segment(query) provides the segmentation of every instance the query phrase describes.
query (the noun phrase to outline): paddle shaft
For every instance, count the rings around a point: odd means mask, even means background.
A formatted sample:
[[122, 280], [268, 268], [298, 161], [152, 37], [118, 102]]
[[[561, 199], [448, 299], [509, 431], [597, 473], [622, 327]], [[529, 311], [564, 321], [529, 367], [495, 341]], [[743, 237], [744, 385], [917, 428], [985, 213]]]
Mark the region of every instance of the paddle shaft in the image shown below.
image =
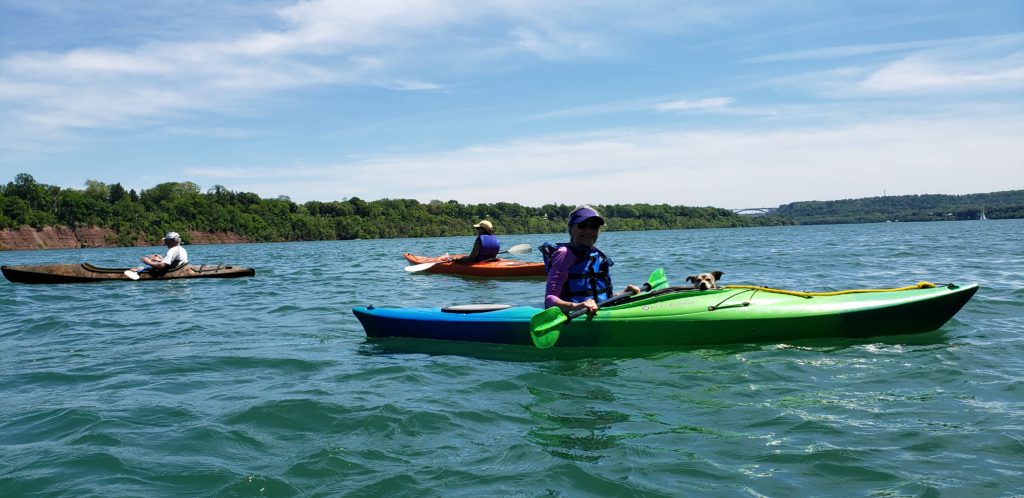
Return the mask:
[[[404, 267], [405, 271], [412, 273], [426, 270], [437, 264], [446, 264], [454, 262], [454, 261], [450, 259], [445, 261], [438, 261], [418, 264]], [[520, 244], [498, 252], [497, 254], [503, 254], [510, 253], [516, 255], [522, 255], [527, 254], [532, 251], [532, 247], [528, 244]]]
[[[561, 325], [588, 312], [587, 309], [576, 310], [567, 314], [558, 307], [550, 307], [534, 315], [530, 321], [531, 338], [535, 346], [542, 349], [554, 346], [559, 337]], [[642, 291], [649, 291], [653, 289], [659, 289], [667, 286], [667, 280], [661, 267], [653, 271], [647, 282], [641, 286]], [[604, 307], [637, 293], [626, 291], [615, 295], [597, 304], [598, 308]]]
[[[630, 291], [624, 291], [624, 292], [614, 295], [603, 301], [597, 303], [598, 308], [607, 306], [624, 298], [635, 295], [637, 293]], [[567, 321], [578, 317], [588, 313], [588, 309], [584, 308], [582, 309], [575, 310], [567, 314]], [[640, 288], [640, 292], [649, 291], [651, 288], [651, 284], [645, 282]]]

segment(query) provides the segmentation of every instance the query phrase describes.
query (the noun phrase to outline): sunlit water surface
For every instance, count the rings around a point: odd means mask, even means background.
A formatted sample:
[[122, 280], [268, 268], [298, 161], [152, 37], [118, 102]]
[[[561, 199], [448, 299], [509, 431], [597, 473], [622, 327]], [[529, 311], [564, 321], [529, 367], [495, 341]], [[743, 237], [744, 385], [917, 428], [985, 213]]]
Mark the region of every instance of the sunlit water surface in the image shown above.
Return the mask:
[[[494, 281], [405, 273], [402, 251], [432, 255], [469, 249], [471, 237], [271, 244], [189, 246], [194, 263], [231, 263], [258, 268], [256, 278], [33, 286], [0, 281], [0, 496], [481, 496], [1009, 496], [1024, 489], [1024, 220], [604, 233], [598, 245], [615, 258], [616, 284], [643, 282], [653, 268], [663, 266], [674, 283], [697, 271], [722, 270], [725, 283], [750, 283], [802, 290], [905, 286], [922, 281], [982, 284], [981, 290], [954, 319], [937, 332], [877, 340], [745, 345], [665, 350], [536, 350], [526, 347], [393, 339], [368, 342], [350, 308], [359, 305], [430, 306], [494, 302], [540, 305], [543, 283], [536, 280]], [[0, 252], [2, 265], [87, 261], [100, 266], [126, 266], [146, 251], [140, 248]], [[502, 236], [505, 245], [562, 240], [556, 235]]]

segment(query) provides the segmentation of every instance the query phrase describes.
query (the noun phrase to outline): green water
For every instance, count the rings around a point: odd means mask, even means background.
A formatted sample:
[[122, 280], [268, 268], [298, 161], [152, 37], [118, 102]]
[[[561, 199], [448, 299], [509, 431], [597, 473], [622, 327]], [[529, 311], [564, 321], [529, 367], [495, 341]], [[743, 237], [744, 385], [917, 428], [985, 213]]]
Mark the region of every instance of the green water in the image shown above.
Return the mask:
[[[982, 284], [981, 290], [954, 319], [937, 332], [877, 340], [745, 345], [670, 350], [536, 350], [525, 347], [394, 339], [368, 342], [350, 309], [358, 305], [431, 306], [488, 302], [540, 305], [543, 283], [534, 279], [505, 282], [405, 273], [402, 251], [430, 254], [466, 251], [472, 238], [197, 246], [188, 249], [194, 263], [231, 263], [258, 268], [256, 278], [35, 286], [0, 283], [0, 496], [1012, 496], [1024, 487], [1024, 220], [607, 233], [598, 245], [615, 258], [616, 284], [643, 282], [654, 267], [663, 266], [674, 284], [697, 271], [722, 270], [725, 283], [748, 283], [803, 290], [904, 286], [922, 281]], [[139, 248], [0, 252], [0, 265], [87, 261], [102, 266], [126, 266], [145, 251]], [[558, 235], [503, 236], [503, 246], [561, 239]]]

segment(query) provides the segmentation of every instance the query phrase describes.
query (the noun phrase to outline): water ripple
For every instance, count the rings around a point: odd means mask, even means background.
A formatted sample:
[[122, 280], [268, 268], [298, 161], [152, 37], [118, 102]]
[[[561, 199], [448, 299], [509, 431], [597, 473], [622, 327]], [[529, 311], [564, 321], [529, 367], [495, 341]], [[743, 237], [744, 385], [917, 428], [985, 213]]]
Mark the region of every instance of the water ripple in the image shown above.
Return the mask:
[[[922, 281], [983, 284], [975, 298], [940, 331], [912, 336], [673, 349], [580, 350], [409, 340], [368, 341], [350, 309], [360, 305], [425, 306], [485, 302], [538, 305], [543, 282], [531, 280], [494, 281], [405, 273], [402, 251], [437, 254], [468, 249], [471, 237], [404, 240], [196, 246], [189, 253], [197, 261], [229, 262], [257, 267], [256, 278], [231, 280], [31, 286], [0, 283], [0, 450], [0, 495], [193, 496], [707, 496], [1011, 496], [1023, 489], [1024, 393], [1024, 221], [979, 223], [910, 223], [822, 227], [789, 227], [602, 234], [601, 248], [616, 258], [615, 283], [642, 282], [656, 265], [665, 268], [672, 283], [698, 271], [722, 270], [727, 283], [753, 283], [807, 290], [902, 286]], [[137, 259], [136, 248], [4, 252], [5, 265], [82, 260], [113, 266]], [[509, 245], [561, 240], [559, 234], [503, 237]]]

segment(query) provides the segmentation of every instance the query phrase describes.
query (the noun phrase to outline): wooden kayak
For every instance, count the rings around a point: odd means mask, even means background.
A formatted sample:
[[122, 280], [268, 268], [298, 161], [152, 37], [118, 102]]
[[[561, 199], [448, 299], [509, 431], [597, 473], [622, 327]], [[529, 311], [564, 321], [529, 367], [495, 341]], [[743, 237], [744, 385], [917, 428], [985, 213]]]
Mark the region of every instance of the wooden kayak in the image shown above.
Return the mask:
[[404, 253], [405, 259], [412, 264], [437, 263], [424, 271], [430, 273], [496, 278], [505, 277], [544, 277], [546, 273], [542, 262], [533, 262], [496, 258], [480, 262], [453, 262], [448, 260], [462, 257], [466, 254], [458, 254], [447, 256], [431, 257], [414, 255], [409, 253]]
[[[73, 283], [81, 283], [105, 281], [133, 281], [123, 273], [129, 268], [101, 268], [88, 263], [62, 264], [11, 266], [0, 267], [4, 276], [11, 282], [34, 284]], [[230, 278], [255, 276], [255, 269], [223, 264], [215, 265], [196, 265], [189, 264], [164, 272], [151, 273], [145, 272], [139, 274], [139, 280], [163, 280], [193, 278]]]

